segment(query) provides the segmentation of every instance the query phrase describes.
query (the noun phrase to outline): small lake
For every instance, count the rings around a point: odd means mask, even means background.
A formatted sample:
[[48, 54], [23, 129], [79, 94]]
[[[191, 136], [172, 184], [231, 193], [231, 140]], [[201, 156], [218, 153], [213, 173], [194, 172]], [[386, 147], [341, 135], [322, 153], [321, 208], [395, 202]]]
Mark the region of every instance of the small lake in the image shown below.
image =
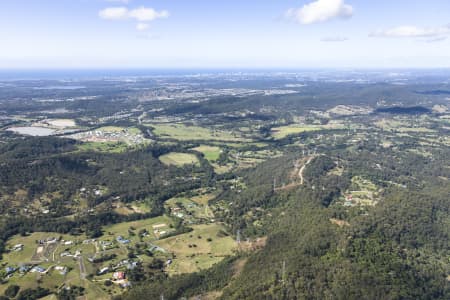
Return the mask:
[[55, 133], [55, 130], [49, 128], [41, 127], [34, 127], [28, 126], [30, 127], [12, 127], [7, 129], [8, 131], [12, 131], [16, 133], [24, 135], [37, 136], [49, 136]]

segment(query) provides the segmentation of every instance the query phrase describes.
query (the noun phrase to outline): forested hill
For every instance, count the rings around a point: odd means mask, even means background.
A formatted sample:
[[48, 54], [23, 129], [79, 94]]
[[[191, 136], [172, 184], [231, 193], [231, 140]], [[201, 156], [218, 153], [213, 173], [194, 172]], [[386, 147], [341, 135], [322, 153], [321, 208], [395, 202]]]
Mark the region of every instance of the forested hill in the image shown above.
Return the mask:
[[[288, 181], [290, 176], [286, 169], [292, 170], [292, 159], [295, 153], [260, 165], [255, 169], [244, 172], [248, 189], [242, 193], [230, 192], [222, 197], [236, 200], [235, 210], [224, 216], [226, 221], [239, 227], [245, 227], [244, 234], [267, 232], [268, 238], [265, 247], [257, 252], [241, 252], [237, 258], [215, 266], [211, 270], [193, 274], [174, 277], [163, 282], [150, 283], [137, 287], [125, 295], [123, 299], [138, 299], [148, 295], [155, 297], [162, 295], [167, 299], [213, 294], [221, 299], [447, 299], [450, 294], [448, 255], [450, 238], [449, 221], [450, 203], [448, 199], [450, 187], [435, 176], [447, 174], [448, 170], [443, 170], [438, 166], [444, 161], [425, 162], [428, 169], [424, 175], [415, 155], [405, 155], [396, 163], [387, 152], [382, 156], [376, 152], [361, 151], [357, 153], [339, 152], [339, 162], [331, 150], [327, 155], [318, 156], [311, 161], [304, 171], [305, 183], [273, 190], [272, 176], [267, 176], [269, 170]], [[361, 175], [376, 182], [386, 182], [397, 179], [406, 174], [420, 181], [419, 186], [415, 180], [408, 181], [409, 188], [389, 184], [385, 184], [379, 196], [383, 199], [378, 205], [364, 210], [360, 208], [346, 209], [337, 204], [339, 196], [355, 184], [353, 178]], [[367, 167], [377, 163], [390, 165], [391, 171], [380, 177], [379, 170]], [[264, 210], [271, 213], [261, 213], [257, 218], [265, 221], [261, 229], [251, 217]], [[236, 260], [245, 260], [245, 266], [237, 271]], [[338, 174], [335, 169], [341, 167], [349, 171]]]

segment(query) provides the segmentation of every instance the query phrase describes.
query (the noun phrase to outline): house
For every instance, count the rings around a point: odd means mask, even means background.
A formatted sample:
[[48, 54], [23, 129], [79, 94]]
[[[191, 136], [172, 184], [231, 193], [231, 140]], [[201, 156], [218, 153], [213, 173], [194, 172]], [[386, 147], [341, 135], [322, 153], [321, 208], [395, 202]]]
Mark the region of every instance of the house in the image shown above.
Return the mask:
[[127, 269], [132, 270], [136, 268], [138, 264], [137, 262], [132, 262], [127, 264]]
[[118, 236], [116, 239], [119, 243], [124, 244], [129, 244], [130, 242], [130, 240], [126, 239], [125, 240], [122, 236]]
[[58, 270], [61, 275], [66, 275], [68, 272], [68, 268], [64, 266], [56, 266], [55, 269], [57, 272]]
[[65, 240], [64, 245], [73, 245], [73, 241], [66, 241]]
[[39, 273], [45, 273], [46, 271], [47, 270], [39, 266], [36, 266], [32, 268], [31, 271], [31, 272], [36, 273], [36, 272]]
[[23, 250], [24, 246], [23, 244], [16, 244], [18, 245], [14, 245], [12, 248], [12, 251], [14, 251], [18, 252]]
[[46, 241], [47, 244], [53, 244], [57, 242], [57, 239], [54, 237], [50, 237], [52, 238], [48, 238]]
[[151, 247], [149, 249], [150, 252], [161, 252], [165, 253], [166, 252], [165, 249], [164, 249], [160, 247], [155, 245], [151, 245]]
[[22, 273], [27, 273], [31, 268], [31, 266], [25, 265], [21, 266], [20, 265], [19, 272]]
[[113, 274], [113, 278], [116, 280], [121, 280], [125, 279], [125, 272], [114, 272]]
[[98, 271], [98, 275], [102, 275], [108, 272], [109, 271], [109, 267], [105, 267], [103, 268]]

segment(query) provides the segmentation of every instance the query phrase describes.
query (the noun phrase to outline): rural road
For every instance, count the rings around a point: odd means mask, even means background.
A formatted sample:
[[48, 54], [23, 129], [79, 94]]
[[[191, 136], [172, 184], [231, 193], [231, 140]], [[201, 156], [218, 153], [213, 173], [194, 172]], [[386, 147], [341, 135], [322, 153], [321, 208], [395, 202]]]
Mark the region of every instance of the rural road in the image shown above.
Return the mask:
[[86, 278], [86, 270], [84, 262], [84, 259], [81, 255], [78, 259], [80, 274], [80, 278], [83, 280], [87, 279]]
[[306, 163], [300, 168], [299, 172], [298, 176], [299, 175], [300, 179], [300, 183], [302, 186], [304, 182], [304, 178], [303, 174], [304, 170], [309, 163], [311, 162], [314, 157], [310, 157]]

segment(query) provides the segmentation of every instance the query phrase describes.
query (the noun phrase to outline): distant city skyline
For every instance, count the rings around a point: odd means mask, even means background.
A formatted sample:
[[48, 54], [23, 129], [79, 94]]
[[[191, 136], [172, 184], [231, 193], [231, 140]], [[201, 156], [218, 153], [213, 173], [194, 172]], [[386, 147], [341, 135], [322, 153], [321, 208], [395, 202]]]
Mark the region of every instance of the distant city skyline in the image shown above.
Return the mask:
[[130, 68], [167, 69], [200, 68], [255, 69], [342, 68], [450, 68], [450, 0], [411, 1], [401, 0], [392, 1], [342, 0], [249, 0], [243, 1], [173, 0], [6, 0], [0, 3], [0, 34], [2, 42], [0, 49], [0, 69], [89, 69], [104, 68], [113, 69]]

